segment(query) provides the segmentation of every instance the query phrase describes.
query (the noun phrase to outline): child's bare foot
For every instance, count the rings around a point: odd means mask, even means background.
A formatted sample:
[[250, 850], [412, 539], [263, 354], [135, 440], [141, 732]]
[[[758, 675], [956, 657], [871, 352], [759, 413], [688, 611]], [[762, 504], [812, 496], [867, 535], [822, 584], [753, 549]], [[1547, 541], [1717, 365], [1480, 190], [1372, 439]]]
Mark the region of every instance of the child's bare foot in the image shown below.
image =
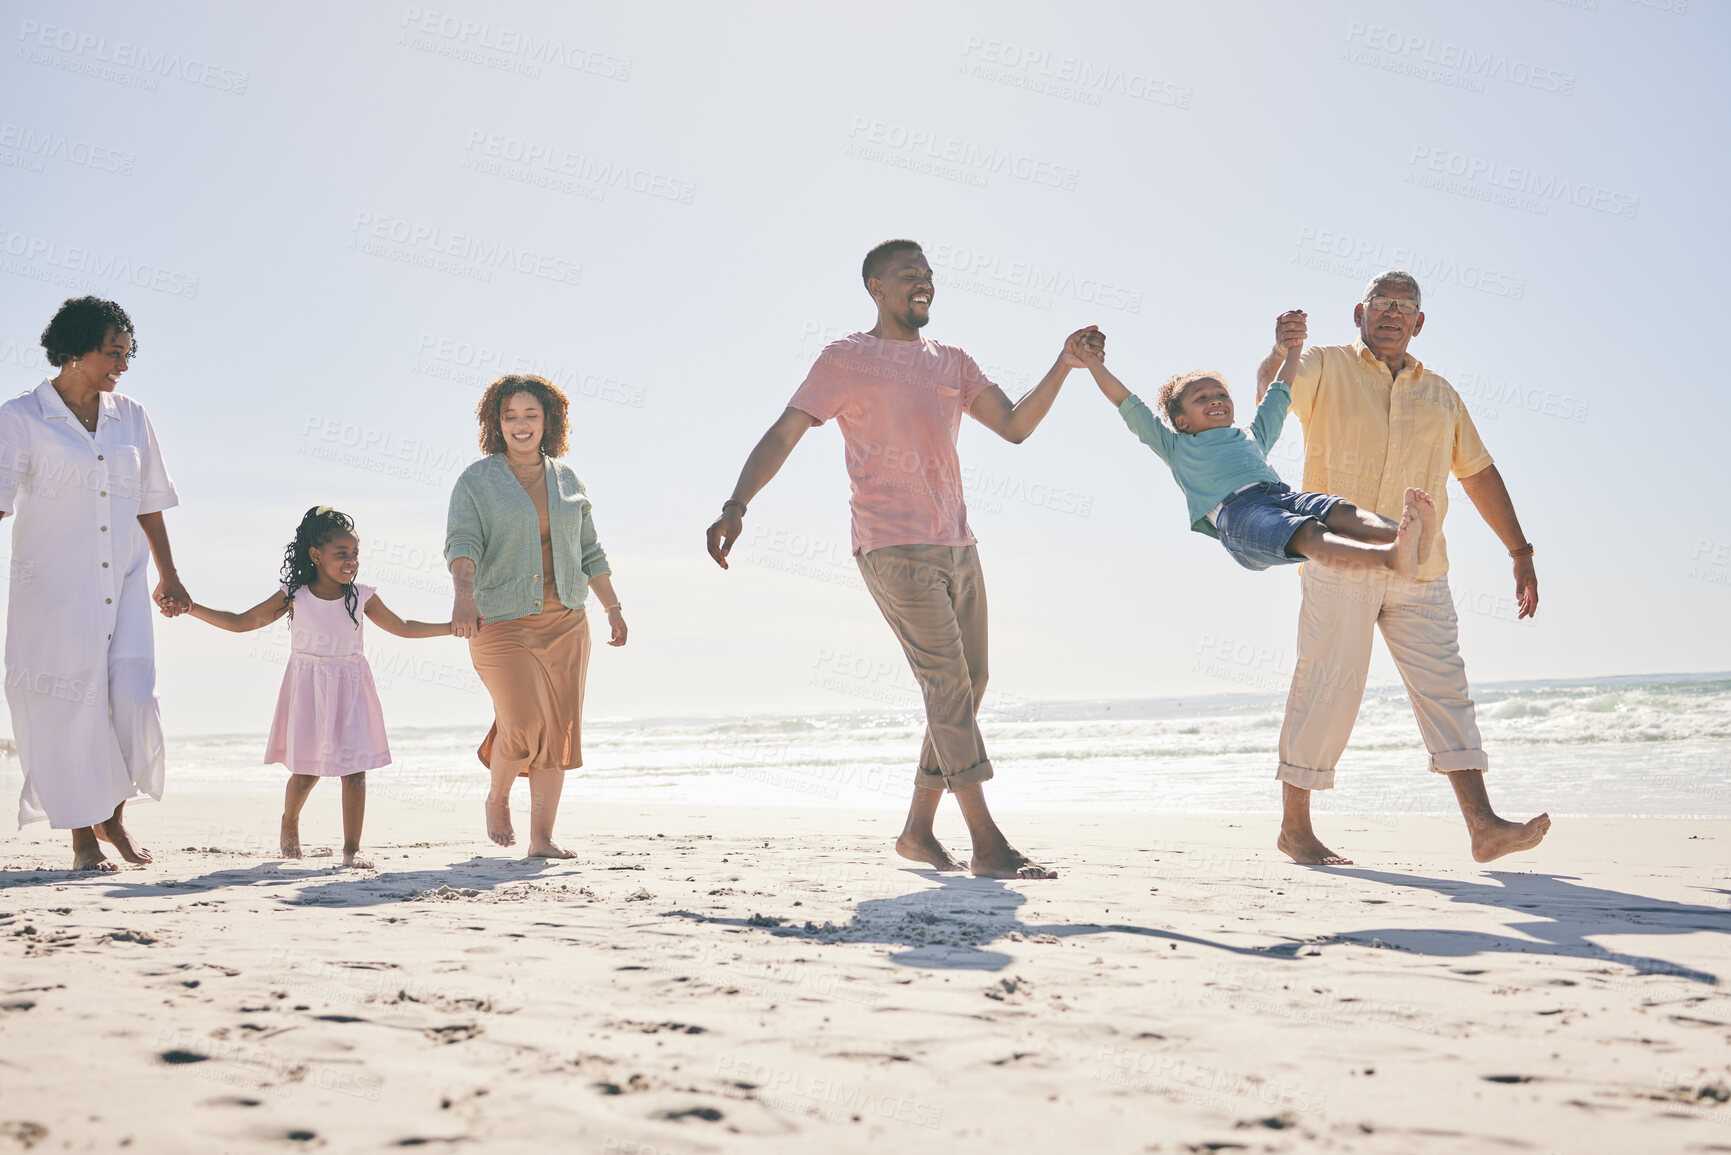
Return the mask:
[[1416, 577], [1418, 566], [1417, 557], [1422, 526], [1416, 501], [1405, 505], [1395, 541], [1388, 554], [1389, 566], [1399, 577], [1411, 581]]
[[342, 866], [347, 868], [367, 870], [374, 868], [374, 864], [369, 860], [358, 858], [359, 853], [358, 848], [352, 848], [344, 847]]
[[574, 859], [576, 854], [561, 847], [549, 840], [544, 842], [533, 842], [525, 856], [531, 858]]
[[300, 859], [303, 855], [298, 830], [298, 821], [285, 815], [281, 820], [280, 835], [280, 852], [282, 857], [290, 859]]
[[514, 830], [507, 800], [496, 801], [489, 797], [485, 804], [486, 827], [488, 836], [493, 842], [502, 847], [509, 847], [515, 844]]
[[1548, 833], [1551, 822], [1547, 812], [1524, 823], [1510, 822], [1494, 815], [1468, 819], [1473, 858], [1480, 863], [1489, 862], [1508, 854], [1528, 850], [1537, 846]]
[[1405, 492], [1405, 503], [1416, 507], [1421, 526], [1418, 545], [1417, 562], [1420, 566], [1428, 561], [1439, 526], [1434, 499], [1426, 491], [1411, 486]]
[[964, 872], [969, 868], [949, 853], [934, 836], [919, 837], [905, 832], [898, 837], [895, 846], [896, 851], [901, 857], [928, 865], [941, 872]]
[[993, 850], [975, 853], [969, 867], [974, 876], [1004, 879], [1054, 879], [1058, 877], [1056, 871], [1036, 863], [1006, 844]]
[[133, 864], [145, 864], [153, 862], [153, 856], [147, 849], [134, 845], [123, 825], [122, 818], [124, 801], [116, 807], [111, 818], [92, 827], [92, 831], [97, 839], [108, 842], [113, 845], [124, 860]]
[[1277, 840], [1277, 848], [1288, 856], [1296, 863], [1304, 865], [1352, 865], [1352, 861], [1334, 852], [1315, 837], [1314, 833], [1290, 833], [1283, 828]]

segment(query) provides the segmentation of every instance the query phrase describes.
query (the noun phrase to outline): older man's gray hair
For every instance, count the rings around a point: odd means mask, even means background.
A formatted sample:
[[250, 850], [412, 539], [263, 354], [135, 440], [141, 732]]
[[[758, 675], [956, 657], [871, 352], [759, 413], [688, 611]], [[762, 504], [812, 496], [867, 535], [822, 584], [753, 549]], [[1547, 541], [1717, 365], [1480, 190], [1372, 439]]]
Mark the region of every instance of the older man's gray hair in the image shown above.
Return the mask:
[[1371, 279], [1366, 288], [1362, 301], [1367, 302], [1377, 295], [1377, 290], [1385, 285], [1398, 285], [1409, 287], [1412, 291], [1414, 301], [1422, 307], [1422, 294], [1416, 278], [1408, 271], [1397, 269], [1392, 269], [1383, 272]]

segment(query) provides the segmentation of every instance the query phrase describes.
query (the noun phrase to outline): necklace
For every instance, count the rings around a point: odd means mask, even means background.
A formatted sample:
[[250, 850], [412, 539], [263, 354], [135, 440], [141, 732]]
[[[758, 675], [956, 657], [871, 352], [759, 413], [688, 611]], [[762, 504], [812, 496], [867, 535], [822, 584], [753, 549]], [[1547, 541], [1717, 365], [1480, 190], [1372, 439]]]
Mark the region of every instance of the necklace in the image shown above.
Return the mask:
[[507, 463], [514, 472], [521, 474], [532, 472], [538, 473], [543, 471], [543, 465], [541, 461], [521, 465], [511, 461], [507, 457]]

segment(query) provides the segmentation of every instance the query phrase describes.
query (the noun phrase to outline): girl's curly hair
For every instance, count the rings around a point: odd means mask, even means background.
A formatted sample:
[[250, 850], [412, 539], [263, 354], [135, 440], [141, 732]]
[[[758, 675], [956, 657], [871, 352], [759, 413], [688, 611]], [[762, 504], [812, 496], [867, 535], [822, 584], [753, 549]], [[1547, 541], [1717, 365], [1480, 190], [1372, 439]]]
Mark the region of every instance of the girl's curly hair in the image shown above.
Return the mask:
[[138, 346], [132, 322], [122, 307], [115, 302], [92, 296], [66, 299], [39, 337], [50, 365], [59, 367], [71, 360], [101, 349], [110, 332], [133, 335], [131, 355], [137, 357]]
[[[355, 535], [354, 524], [348, 516], [327, 506], [319, 506], [308, 510], [297, 528], [294, 540], [285, 548], [281, 577], [291, 619], [293, 615], [293, 597], [297, 590], [310, 584], [318, 574], [310, 556], [311, 549], [323, 547], [333, 538], [341, 534]], [[343, 603], [352, 621], [359, 625], [356, 613], [358, 594], [353, 583], [343, 585]]]
[[544, 431], [540, 449], [544, 456], [559, 457], [567, 453], [569, 400], [566, 394], [550, 381], [540, 376], [511, 374], [497, 378], [488, 386], [475, 410], [479, 425], [479, 444], [482, 452], [489, 455], [503, 454], [507, 450], [499, 416], [507, 400], [518, 393], [528, 393], [535, 397], [543, 409]]

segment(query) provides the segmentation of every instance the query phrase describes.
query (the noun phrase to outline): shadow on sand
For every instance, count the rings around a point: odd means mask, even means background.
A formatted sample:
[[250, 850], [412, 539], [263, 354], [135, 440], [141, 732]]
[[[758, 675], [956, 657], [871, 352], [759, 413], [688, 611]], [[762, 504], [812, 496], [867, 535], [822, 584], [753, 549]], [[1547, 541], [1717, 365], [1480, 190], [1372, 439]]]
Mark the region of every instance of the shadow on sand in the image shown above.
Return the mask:
[[284, 905], [350, 908], [398, 902], [448, 887], [457, 892], [488, 892], [510, 883], [566, 876], [559, 868], [575, 861], [476, 856], [435, 870], [392, 872], [347, 871], [337, 867], [316, 865], [322, 860], [277, 859], [245, 867], [227, 868], [184, 879], [130, 881], [131, 872], [107, 873], [63, 871], [0, 872], [0, 894], [10, 889], [49, 885], [88, 888], [113, 898], [160, 897], [193, 894], [235, 888], [303, 888], [282, 898]]
[[1254, 957], [1265, 956], [1266, 948], [1234, 946], [1170, 930], [1125, 924], [1028, 923], [1016, 916], [1026, 897], [999, 880], [905, 868], [902, 872], [938, 882], [939, 887], [896, 897], [858, 902], [853, 918], [845, 924], [782, 925], [786, 920], [753, 916], [749, 918], [720, 918], [683, 910], [666, 912], [665, 916], [718, 925], [765, 928], [772, 935], [825, 943], [877, 943], [908, 948], [889, 956], [898, 965], [923, 968], [998, 971], [1014, 960], [1007, 953], [981, 949], [996, 941], [1111, 933], [1140, 935]]
[[[1372, 928], [1334, 934], [1326, 940], [1383, 945], [1434, 957], [1465, 958], [1484, 953], [1535, 954], [1596, 960], [1633, 968], [1639, 974], [1674, 975], [1717, 986], [1718, 975], [1656, 958], [1609, 950], [1590, 940], [1593, 936], [1680, 935], [1706, 931], [1731, 935], [1731, 909], [1672, 901], [1578, 884], [1578, 878], [1539, 873], [1488, 871], [1495, 883], [1458, 879], [1441, 879], [1357, 868], [1319, 867], [1318, 871], [1385, 885], [1429, 890], [1454, 902], [1502, 908], [1518, 914], [1507, 936], [1471, 931], [1401, 927]], [[1291, 958], [1304, 943], [1295, 943], [1262, 953]], [[1700, 887], [1704, 893], [1731, 896], [1726, 888]]]

